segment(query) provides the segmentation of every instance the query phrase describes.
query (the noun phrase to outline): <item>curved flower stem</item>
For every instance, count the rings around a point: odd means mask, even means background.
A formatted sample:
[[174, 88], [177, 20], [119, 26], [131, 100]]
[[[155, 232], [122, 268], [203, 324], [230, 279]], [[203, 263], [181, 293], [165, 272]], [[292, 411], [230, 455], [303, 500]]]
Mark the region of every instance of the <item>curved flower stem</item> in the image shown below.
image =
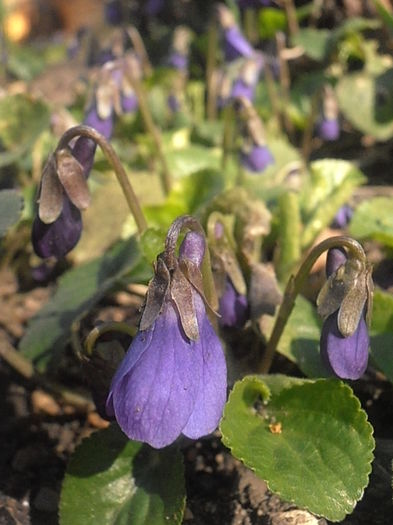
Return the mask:
[[135, 220], [140, 235], [146, 230], [148, 226], [137, 197], [132, 187], [128, 177], [115, 151], [107, 139], [93, 128], [85, 125], [80, 125], [71, 128], [65, 132], [58, 143], [57, 150], [60, 150], [67, 146], [70, 141], [75, 137], [82, 136], [89, 138], [99, 145], [108, 161], [114, 169], [116, 176], [124, 194], [131, 212]]
[[161, 135], [153, 120], [147, 101], [142, 85], [135, 75], [132, 75], [131, 82], [139, 103], [139, 107], [146, 130], [151, 136], [154, 142], [161, 165], [160, 177], [163, 189], [166, 195], [170, 192], [172, 185], [172, 178], [167, 161], [164, 153]]
[[343, 247], [347, 249], [348, 254], [348, 258], [354, 258], [359, 260], [366, 265], [366, 257], [363, 249], [359, 243], [350, 237], [344, 236], [336, 236], [325, 240], [313, 248], [303, 261], [296, 275], [290, 277], [285, 290], [283, 300], [279, 309], [271, 335], [267, 343], [266, 348], [258, 367], [258, 373], [267, 374], [271, 366], [277, 346], [283, 332], [288, 319], [294, 307], [296, 298], [298, 294], [301, 290], [308, 275], [315, 262], [324, 251], [337, 247]]
[[215, 81], [214, 74], [216, 63], [217, 47], [218, 37], [217, 24], [215, 20], [212, 20], [209, 25], [208, 32], [208, 36], [206, 70], [207, 101], [207, 120], [215, 120], [217, 113], [217, 108], [216, 104], [217, 93], [214, 85]]
[[108, 332], [112, 331], [116, 331], [120, 332], [125, 333], [133, 337], [137, 334], [137, 328], [121, 322], [107, 322], [93, 328], [88, 335], [86, 339], [84, 344], [86, 353], [90, 357], [93, 353], [94, 347], [98, 338], [102, 335]]

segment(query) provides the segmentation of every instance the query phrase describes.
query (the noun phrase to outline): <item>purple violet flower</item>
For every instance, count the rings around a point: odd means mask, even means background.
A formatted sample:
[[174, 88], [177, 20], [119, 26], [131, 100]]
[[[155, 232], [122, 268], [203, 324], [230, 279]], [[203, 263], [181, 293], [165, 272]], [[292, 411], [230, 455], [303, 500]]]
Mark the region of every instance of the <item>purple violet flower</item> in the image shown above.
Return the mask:
[[[61, 213], [55, 221], [48, 224], [43, 222], [38, 215], [35, 217], [32, 228], [32, 242], [35, 253], [42, 258], [47, 258], [52, 256], [58, 259], [62, 258], [74, 248], [79, 241], [82, 231], [82, 223], [81, 212], [71, 201], [67, 194], [64, 191], [63, 196]], [[79, 137], [75, 143], [72, 150], [72, 154], [83, 167], [83, 175], [87, 179], [90, 173], [94, 160], [96, 145], [91, 139], [84, 137]]]
[[338, 119], [324, 119], [319, 122], [318, 128], [318, 133], [319, 137], [326, 141], [334, 141], [338, 139], [340, 135], [340, 127]]
[[255, 52], [252, 46], [244, 36], [238, 27], [235, 25], [224, 30], [224, 50], [225, 60], [229, 62], [241, 57], [246, 58], [251, 58]]
[[225, 290], [219, 301], [219, 312], [221, 316], [218, 323], [222, 326], [239, 328], [243, 327], [248, 317], [248, 304], [246, 296], [239, 294], [235, 289], [230, 279], [227, 277], [225, 286]]
[[87, 125], [93, 128], [104, 136], [108, 140], [112, 137], [114, 123], [113, 120], [113, 110], [108, 117], [103, 119], [99, 116], [96, 105], [94, 103], [87, 112], [83, 121], [83, 124]]
[[188, 67], [188, 57], [185, 55], [175, 51], [173, 52], [172, 52], [168, 59], [168, 66], [180, 71], [186, 71]]
[[[339, 378], [355, 380], [360, 378], [364, 373], [367, 367], [368, 359], [369, 337], [368, 330], [365, 319], [365, 310], [361, 316], [358, 326], [352, 335], [345, 337], [340, 333], [338, 326], [338, 319], [339, 309], [325, 319], [322, 329], [320, 343], [320, 348], [321, 358], [328, 371]], [[334, 248], [328, 251], [326, 267], [327, 278], [346, 262], [347, 257], [343, 249]]]
[[341, 206], [334, 218], [331, 225], [334, 228], [343, 228], [347, 227], [352, 218], [354, 211], [349, 205], [345, 204], [346, 205]]
[[[106, 405], [107, 416], [114, 415], [122, 430], [129, 438], [148, 443], [155, 448], [162, 448], [174, 442], [180, 434], [195, 439], [210, 433], [217, 427], [226, 399], [226, 364], [221, 344], [207, 316], [202, 298], [189, 282], [178, 266], [171, 276], [166, 266], [165, 252], [157, 261], [157, 273], [160, 267], [168, 277], [168, 287], [163, 297], [163, 302], [157, 315], [147, 314], [149, 320], [153, 317], [153, 322], [145, 329], [140, 328], [113, 379]], [[202, 260], [205, 248], [204, 238], [196, 232], [189, 232], [181, 245], [178, 262], [198, 269]], [[146, 306], [141, 322], [142, 326], [150, 298], [159, 290], [154, 288], [154, 280], [163, 278], [158, 272], [149, 287]], [[198, 337], [190, 338], [184, 333], [190, 329], [189, 322], [196, 323]], [[188, 289], [191, 294], [191, 304], [186, 300], [182, 303], [181, 296]], [[187, 319], [187, 312], [191, 306], [192, 317]], [[176, 273], [179, 279], [176, 285]]]
[[270, 164], [275, 163], [274, 158], [270, 150], [267, 145], [262, 145], [254, 144], [250, 150], [242, 150], [241, 155], [241, 164], [247, 169], [252, 172], [257, 173], [262, 172]]

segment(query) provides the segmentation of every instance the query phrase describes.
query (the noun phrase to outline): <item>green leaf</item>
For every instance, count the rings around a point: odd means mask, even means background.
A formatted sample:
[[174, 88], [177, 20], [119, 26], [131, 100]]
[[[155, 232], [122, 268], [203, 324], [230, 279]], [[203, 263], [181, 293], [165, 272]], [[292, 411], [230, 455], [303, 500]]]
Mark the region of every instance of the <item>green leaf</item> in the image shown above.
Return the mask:
[[378, 75], [374, 75], [364, 72], [349, 74], [342, 77], [337, 86], [336, 91], [340, 109], [344, 115], [351, 123], [355, 128], [379, 140], [387, 140], [393, 136], [393, 94], [391, 89], [391, 85], [393, 81], [393, 69], [390, 69]]
[[113, 248], [101, 257], [69, 271], [59, 279], [58, 287], [54, 295], [30, 322], [19, 347], [24, 356], [32, 360], [39, 371], [44, 371], [49, 364], [55, 364], [69, 339], [72, 325], [79, 320], [124, 276], [137, 268], [137, 264], [140, 260], [140, 251], [135, 239], [131, 239], [116, 244]]
[[329, 42], [331, 38], [331, 31], [323, 29], [305, 28], [301, 28], [294, 38], [294, 45], [298, 45], [302, 46], [309, 57], [317, 61], [322, 61], [326, 58], [329, 48]]
[[362, 202], [356, 209], [350, 223], [350, 234], [355, 237], [360, 239], [367, 238], [372, 238], [390, 247], [393, 247], [393, 198], [385, 197], [376, 197], [369, 200]]
[[248, 376], [236, 383], [228, 401], [220, 425], [224, 444], [230, 448], [233, 455], [241, 460], [266, 482], [272, 491], [278, 493], [281, 497], [332, 521], [339, 521], [352, 511], [356, 503], [362, 496], [368, 481], [373, 455], [374, 443], [371, 426], [367, 421], [367, 417], [349, 386], [339, 381], [322, 379], [314, 382], [283, 376]]
[[370, 333], [370, 352], [372, 357], [378, 366], [393, 384], [393, 294], [380, 290], [375, 290], [373, 304], [372, 321]]
[[197, 144], [193, 144], [183, 149], [174, 150], [166, 152], [166, 157], [168, 162], [169, 168], [176, 178], [180, 178], [188, 176], [193, 173], [209, 169], [219, 169], [221, 159], [220, 150], [217, 148], [208, 148]]
[[300, 258], [301, 254], [300, 246], [301, 230], [301, 223], [299, 203], [299, 198], [297, 193], [289, 191], [280, 195], [279, 202], [279, 212], [278, 241], [279, 245], [278, 252], [278, 257], [276, 267], [278, 277], [281, 282], [286, 281], [290, 276], [295, 265]]
[[0, 237], [5, 235], [7, 231], [13, 224], [17, 222], [21, 215], [23, 206], [23, 199], [19, 193], [14, 190], [11, 189], [7, 190], [0, 190]]
[[206, 169], [199, 172], [193, 173], [189, 176], [177, 181], [172, 189], [166, 202], [160, 205], [147, 207], [144, 210], [149, 223], [153, 226], [162, 229], [168, 227], [177, 216], [184, 214], [195, 214], [216, 195], [224, 189], [224, 179], [221, 173], [215, 170]]
[[283, 11], [268, 7], [259, 10], [258, 18], [259, 22], [259, 34], [262, 39], [268, 39], [273, 38], [278, 31], [285, 31], [287, 26], [287, 18], [285, 12]]
[[373, 0], [373, 3], [375, 7], [378, 14], [381, 18], [384, 23], [392, 33], [393, 31], [393, 14], [391, 6], [387, 4], [381, 0]]
[[48, 127], [50, 115], [49, 109], [43, 102], [29, 98], [25, 95], [12, 95], [0, 99], [0, 142], [3, 147], [7, 151], [0, 153], [0, 167], [12, 163], [27, 152], [42, 131]]
[[181, 525], [185, 502], [184, 471], [181, 453], [170, 447], [158, 451], [141, 443], [128, 440], [115, 424], [107, 429], [96, 432], [89, 438], [83, 441], [72, 457], [67, 469], [62, 489], [60, 504], [60, 525]]
[[140, 248], [146, 260], [152, 263], [156, 260], [157, 256], [164, 250], [165, 242], [167, 231], [163, 229], [155, 228], [148, 228], [142, 235], [140, 239]]
[[329, 225], [340, 207], [347, 202], [355, 187], [361, 184], [365, 181], [364, 175], [351, 163], [347, 161], [334, 159], [323, 159], [311, 163], [310, 179], [302, 194], [302, 207], [305, 225], [302, 237], [302, 246], [307, 247], [324, 228]]

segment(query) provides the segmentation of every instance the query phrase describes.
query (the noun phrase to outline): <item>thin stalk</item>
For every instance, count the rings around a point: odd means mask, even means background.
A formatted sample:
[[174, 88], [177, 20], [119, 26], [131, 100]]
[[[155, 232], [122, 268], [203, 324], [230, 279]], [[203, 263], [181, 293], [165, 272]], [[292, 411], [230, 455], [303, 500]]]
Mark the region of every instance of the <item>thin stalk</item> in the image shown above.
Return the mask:
[[172, 178], [164, 152], [161, 134], [155, 124], [152, 117], [142, 85], [138, 79], [133, 75], [131, 80], [133, 88], [138, 99], [139, 107], [146, 130], [152, 137], [157, 150], [157, 154], [161, 164], [160, 176], [163, 189], [166, 195], [168, 195], [171, 189], [172, 183]]
[[223, 122], [224, 124], [223, 135], [222, 153], [221, 166], [223, 171], [226, 168], [229, 155], [232, 149], [234, 136], [234, 122], [235, 118], [233, 104], [228, 104], [223, 110]]
[[310, 114], [307, 120], [305, 129], [303, 134], [301, 151], [304, 162], [307, 163], [311, 153], [312, 149], [312, 141], [314, 126], [317, 116], [320, 93], [314, 94], [311, 100], [311, 109]]
[[216, 60], [218, 44], [218, 36], [217, 25], [215, 21], [212, 21], [209, 26], [208, 31], [208, 39], [206, 71], [207, 99], [207, 120], [215, 120], [217, 115], [216, 92], [214, 78], [214, 73], [216, 65]]
[[271, 68], [269, 63], [266, 60], [264, 67], [264, 77], [266, 84], [267, 92], [273, 111], [277, 124], [278, 130], [281, 134], [282, 131], [281, 112], [281, 106], [279, 98], [277, 92], [275, 82]]
[[84, 344], [87, 356], [91, 356], [93, 353], [94, 347], [98, 338], [102, 335], [108, 332], [115, 331], [125, 333], [133, 337], [135, 336], [137, 331], [136, 327], [131, 326], [126, 323], [116, 322], [106, 322], [92, 329], [88, 335], [86, 339]]
[[287, 16], [288, 24], [288, 28], [291, 39], [292, 38], [298, 33], [299, 29], [299, 25], [297, 19], [296, 9], [293, 0], [283, 0], [284, 8]]
[[149, 58], [147, 51], [142, 38], [139, 32], [135, 26], [131, 26], [127, 28], [127, 33], [131, 41], [138, 56], [141, 60], [144, 75], [148, 77], [152, 75], [153, 69], [151, 64]]
[[283, 100], [284, 114], [284, 119], [285, 125], [288, 135], [292, 136], [293, 130], [293, 126], [291, 121], [285, 108], [288, 108], [290, 103], [290, 85], [291, 81], [288, 63], [285, 57], [285, 35], [282, 33], [277, 33], [276, 36], [277, 48], [280, 65], [280, 79], [281, 95]]
[[366, 257], [363, 249], [359, 243], [350, 237], [344, 236], [337, 236], [325, 240], [313, 248], [303, 261], [296, 275], [290, 277], [285, 290], [283, 300], [279, 309], [273, 329], [264, 353], [258, 367], [258, 373], [266, 374], [270, 369], [276, 349], [289, 317], [294, 307], [296, 298], [301, 290], [310, 271], [316, 261], [323, 252], [332, 248], [339, 247], [343, 247], [347, 249], [349, 257], [355, 258], [366, 264]]
[[59, 150], [67, 146], [70, 141], [75, 137], [82, 136], [89, 138], [99, 145], [108, 161], [114, 170], [119, 183], [125, 196], [127, 203], [134, 218], [140, 235], [146, 230], [148, 226], [137, 197], [134, 191], [127, 175], [114, 149], [104, 136], [91, 127], [83, 125], [79, 125], [71, 128], [64, 133], [59, 142], [57, 148]]

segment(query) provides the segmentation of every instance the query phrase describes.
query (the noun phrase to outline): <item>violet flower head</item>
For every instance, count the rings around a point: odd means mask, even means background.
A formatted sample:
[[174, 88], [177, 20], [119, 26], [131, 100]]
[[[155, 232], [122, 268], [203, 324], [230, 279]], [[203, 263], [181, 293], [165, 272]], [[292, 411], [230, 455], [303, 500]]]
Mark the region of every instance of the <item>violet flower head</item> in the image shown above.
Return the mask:
[[318, 134], [320, 138], [326, 141], [334, 141], [338, 139], [340, 135], [340, 127], [338, 119], [334, 118], [335, 119], [325, 119], [321, 120], [318, 126]]
[[354, 211], [352, 207], [346, 204], [342, 206], [341, 206], [334, 218], [331, 225], [334, 228], [343, 228], [347, 227], [351, 220], [353, 215]]
[[79, 137], [71, 150], [62, 150], [58, 153], [56, 161], [51, 156], [44, 170], [41, 184], [39, 213], [34, 220], [32, 230], [32, 242], [35, 253], [40, 257], [45, 258], [53, 256], [59, 259], [63, 257], [75, 247], [81, 235], [82, 227], [81, 209], [85, 209], [91, 201], [85, 181], [89, 175], [93, 164], [96, 145], [92, 140], [85, 137]]
[[238, 293], [234, 287], [229, 277], [227, 277], [224, 294], [219, 298], [219, 314], [220, 312], [219, 324], [224, 327], [231, 327], [240, 328], [244, 326], [248, 318], [248, 302], [246, 296]]
[[198, 291], [202, 282], [199, 268], [205, 251], [205, 242], [201, 233], [189, 232], [185, 237], [177, 257], [169, 252], [167, 239], [167, 250], [157, 258], [155, 277], [150, 284], [139, 330], [119, 368], [113, 378], [106, 406], [108, 416], [114, 415], [123, 432], [131, 439], [148, 443], [155, 448], [162, 448], [174, 442], [180, 434], [195, 439], [210, 433], [217, 427], [226, 399], [226, 364], [221, 344], [207, 316], [203, 299]]
[[101, 117], [98, 112], [96, 104], [93, 104], [87, 112], [83, 121], [83, 124], [89, 126], [93, 128], [109, 140], [112, 136], [114, 124], [114, 120], [113, 111], [110, 111], [108, 115]]
[[275, 163], [274, 158], [270, 150], [267, 145], [261, 145], [255, 144], [248, 150], [244, 149], [241, 153], [241, 162], [243, 166], [247, 169], [252, 172], [257, 173], [264, 171], [268, 165]]
[[254, 55], [255, 50], [245, 37], [237, 25], [234, 17], [230, 10], [225, 5], [221, 4], [218, 7], [218, 18], [223, 31], [223, 42], [225, 61], [230, 62], [239, 58], [250, 58]]
[[[368, 359], [369, 337], [367, 324], [365, 319], [367, 304], [371, 299], [371, 283], [368, 269], [364, 272], [355, 270], [356, 274], [354, 276], [354, 267], [349, 265], [346, 253], [340, 248], [329, 249], [326, 265], [326, 273], [329, 280], [321, 291], [323, 298], [318, 297], [318, 312], [325, 311], [324, 322], [321, 333], [320, 346], [321, 359], [328, 371], [339, 378], [355, 380], [360, 378], [364, 373], [367, 367]], [[342, 326], [350, 323], [343, 318], [349, 314], [353, 318], [350, 322], [355, 324], [354, 328], [343, 334]], [[332, 297], [328, 297], [328, 293], [333, 293]], [[360, 316], [355, 312], [360, 310]]]

